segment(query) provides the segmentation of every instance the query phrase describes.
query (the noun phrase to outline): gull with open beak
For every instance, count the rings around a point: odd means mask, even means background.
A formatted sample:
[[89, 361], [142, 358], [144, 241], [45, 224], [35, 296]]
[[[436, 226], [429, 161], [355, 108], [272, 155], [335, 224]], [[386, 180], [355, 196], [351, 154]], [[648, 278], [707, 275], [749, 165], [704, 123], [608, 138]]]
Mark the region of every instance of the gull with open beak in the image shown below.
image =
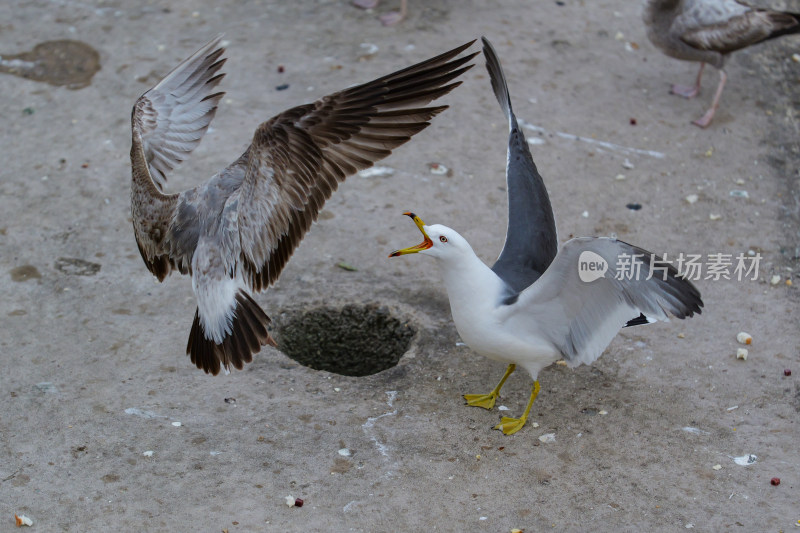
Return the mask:
[[537, 377], [543, 368], [562, 358], [571, 366], [591, 363], [597, 359], [622, 327], [667, 319], [669, 314], [681, 319], [700, 312], [703, 305], [699, 291], [670, 264], [642, 249], [612, 238], [585, 237], [572, 239], [559, 248], [547, 192], [512, 110], [506, 83], [499, 61], [490, 43], [484, 38], [483, 49], [495, 94], [508, 120], [510, 130], [506, 176], [509, 201], [509, 215], [506, 239], [502, 252], [491, 269], [481, 261], [466, 240], [454, 230], [442, 225], [427, 225], [414, 213], [406, 212], [423, 234], [424, 240], [418, 245], [393, 252], [390, 257], [419, 253], [435, 258], [440, 267], [456, 328], [463, 341], [475, 352], [509, 365], [500, 383], [490, 393], [465, 395], [468, 404], [491, 409], [504, 383], [518, 365], [528, 371], [534, 381], [527, 407], [519, 418], [503, 417], [495, 428], [511, 435], [524, 426], [540, 387]]

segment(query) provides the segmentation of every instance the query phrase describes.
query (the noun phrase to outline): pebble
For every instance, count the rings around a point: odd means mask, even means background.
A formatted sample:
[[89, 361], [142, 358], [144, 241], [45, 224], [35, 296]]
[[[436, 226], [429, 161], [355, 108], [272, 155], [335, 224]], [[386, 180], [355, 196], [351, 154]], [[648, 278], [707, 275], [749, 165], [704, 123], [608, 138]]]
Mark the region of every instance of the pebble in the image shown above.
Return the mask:
[[719, 464], [717, 464], [712, 467], [713, 470], [721, 470], [722, 468], [723, 467]]
[[148, 450], [144, 452], [143, 451], [143, 456], [148, 457], [152, 457], [154, 453], [154, 451], [152, 450]]
[[748, 356], [748, 350], [745, 348], [737, 348], [736, 358], [739, 359], [746, 361]]
[[547, 433], [549, 434], [544, 434], [540, 436], [539, 436], [538, 440], [543, 443], [550, 443], [555, 442], [555, 433]]
[[752, 343], [752, 336], [746, 332], [742, 331], [737, 334], [736, 338], [737, 340], [740, 344], [749, 345]]
[[772, 285], [776, 285], [781, 282], [781, 277], [778, 275], [773, 275], [770, 279], [770, 284]]
[[736, 464], [743, 466], [748, 466], [754, 464], [757, 460], [757, 456], [753, 454], [750, 454], [742, 456], [736, 457], [733, 459]]
[[800, 54], [796, 53], [793, 53], [791, 57], [792, 61], [793, 61], [796, 63], [800, 63]]
[[711, 213], [710, 215], [709, 213], [709, 219], [712, 221], [717, 221], [722, 219], [722, 215], [718, 214]]
[[634, 166], [630, 161], [628, 158], [625, 158], [622, 164], [622, 166], [626, 169], [632, 169], [635, 167]]
[[589, 216], [589, 212], [587, 211], [583, 211], [581, 215], [584, 218], [588, 218]]
[[685, 199], [689, 204], [693, 204], [697, 202], [699, 200], [699, 196], [696, 194], [690, 194], [685, 197]]
[[622, 181], [626, 179], [626, 176], [623, 174], [618, 174], [615, 176], [615, 180], [620, 181]]
[[375, 166], [370, 168], [362, 170], [358, 172], [359, 177], [364, 178], [380, 177], [385, 176], [389, 176], [393, 175], [395, 171], [393, 168], [385, 166]]

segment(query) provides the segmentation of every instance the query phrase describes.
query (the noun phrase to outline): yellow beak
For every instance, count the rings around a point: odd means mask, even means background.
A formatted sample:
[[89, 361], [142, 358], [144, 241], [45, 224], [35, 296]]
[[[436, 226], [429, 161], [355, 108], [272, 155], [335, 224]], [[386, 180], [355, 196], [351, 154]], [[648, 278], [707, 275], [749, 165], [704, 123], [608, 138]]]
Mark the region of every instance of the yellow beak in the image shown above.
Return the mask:
[[418, 216], [411, 212], [405, 212], [404, 215], [408, 216], [412, 219], [423, 235], [424, 239], [423, 242], [415, 246], [410, 247], [394, 251], [389, 256], [390, 258], [402, 255], [420, 252], [420, 251], [431, 248], [433, 244], [432, 240], [429, 238], [424, 229], [424, 223]]

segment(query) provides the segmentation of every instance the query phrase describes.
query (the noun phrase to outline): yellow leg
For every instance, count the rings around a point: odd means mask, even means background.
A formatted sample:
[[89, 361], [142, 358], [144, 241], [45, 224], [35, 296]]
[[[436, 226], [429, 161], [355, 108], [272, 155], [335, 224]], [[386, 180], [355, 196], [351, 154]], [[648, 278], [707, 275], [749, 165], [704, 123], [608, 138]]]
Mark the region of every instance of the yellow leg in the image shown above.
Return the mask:
[[501, 389], [505, 382], [515, 369], [515, 364], [509, 364], [503, 377], [497, 386], [488, 394], [468, 394], [464, 395], [468, 405], [482, 407], [486, 409], [490, 409], [493, 407]]
[[506, 435], [510, 435], [521, 429], [524, 425], [531, 410], [533, 404], [540, 390], [540, 383], [535, 379], [532, 389], [531, 395], [525, 411], [519, 419], [507, 417], [502, 417], [501, 422], [493, 428], [500, 430]]

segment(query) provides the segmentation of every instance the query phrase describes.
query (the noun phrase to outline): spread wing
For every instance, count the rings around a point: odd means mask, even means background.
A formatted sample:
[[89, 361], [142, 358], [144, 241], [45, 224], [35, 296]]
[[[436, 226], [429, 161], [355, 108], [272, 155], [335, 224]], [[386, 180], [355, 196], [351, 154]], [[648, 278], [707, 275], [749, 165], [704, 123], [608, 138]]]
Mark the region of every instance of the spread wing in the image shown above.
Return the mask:
[[216, 112], [218, 102], [224, 93], [214, 91], [224, 74], [216, 74], [226, 60], [220, 58], [225, 50], [219, 46], [222, 35], [218, 35], [175, 68], [157, 84], [138, 99], [132, 110], [132, 142], [131, 155], [133, 179], [132, 192], [132, 211], [136, 240], [143, 259], [149, 270], [161, 280], [174, 268], [187, 269], [188, 262], [185, 257], [175, 257], [191, 251], [177, 250], [174, 244], [166, 241], [179, 201], [178, 195], [163, 194], [167, 173], [180, 163], [200, 142]]
[[[509, 319], [522, 331], [533, 328], [557, 346], [569, 364], [590, 363], [598, 358], [623, 326], [629, 321], [642, 313], [653, 319], [666, 320], [669, 313], [680, 319], [701, 313], [703, 303], [699, 292], [691, 282], [680, 277], [675, 267], [645, 250], [612, 238], [576, 238], [565, 243], [549, 268], [533, 285], [521, 293], [517, 302], [509, 308]], [[608, 269], [595, 279], [587, 275], [601, 272], [603, 262]]]
[[532, 284], [547, 268], [557, 254], [558, 243], [553, 211], [544, 182], [533, 160], [525, 137], [520, 128], [513, 112], [506, 80], [499, 60], [490, 42], [483, 37], [483, 50], [494, 93], [509, 122], [509, 136], [506, 173], [508, 200], [508, 222], [505, 242], [502, 250], [492, 269], [512, 290], [512, 297]]
[[259, 126], [245, 154], [234, 164], [245, 168], [245, 177], [239, 192], [239, 209], [238, 218], [243, 262], [249, 284], [256, 290], [262, 290], [275, 282], [289, 258], [329, 197], [346, 177], [379, 161], [427, 127], [431, 119], [448, 106], [421, 107], [446, 94], [462, 82], [451, 82], [473, 66], [464, 66], [475, 54], [453, 59], [473, 43], [468, 43], [449, 52], [373, 81], [332, 94], [312, 103], [287, 110]]

